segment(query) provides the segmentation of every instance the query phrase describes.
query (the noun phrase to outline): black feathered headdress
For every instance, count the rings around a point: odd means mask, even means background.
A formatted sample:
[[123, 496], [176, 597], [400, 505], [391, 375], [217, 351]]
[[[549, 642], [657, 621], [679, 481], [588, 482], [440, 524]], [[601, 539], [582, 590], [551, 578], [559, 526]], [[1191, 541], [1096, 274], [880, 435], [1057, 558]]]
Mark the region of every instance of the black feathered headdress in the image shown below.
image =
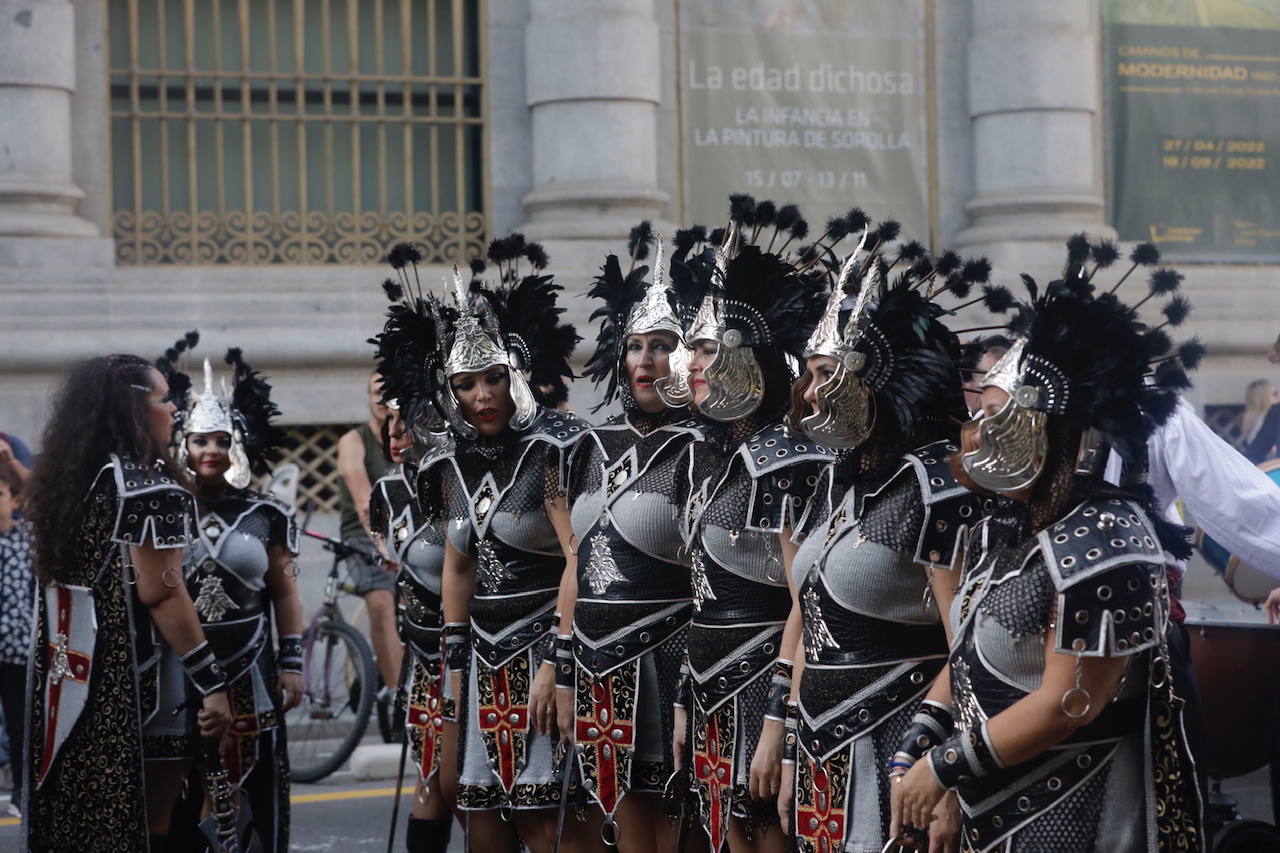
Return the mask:
[[[784, 409], [794, 375], [789, 360], [800, 359], [805, 343], [825, 304], [826, 283], [820, 269], [802, 253], [797, 257], [782, 254], [797, 234], [807, 234], [808, 226], [791, 204], [779, 209], [772, 202], [759, 202], [744, 194], [731, 195], [729, 227], [708, 234], [685, 232], [677, 233], [675, 258], [671, 270], [673, 294], [685, 317], [689, 315], [688, 306], [696, 299], [696, 308], [685, 329], [685, 340], [691, 346], [700, 340], [714, 340], [719, 351], [703, 375], [712, 391], [698, 406], [700, 413], [716, 421], [734, 421], [760, 411], [770, 418]], [[690, 256], [698, 243], [711, 244], [711, 248]], [[778, 221], [785, 210], [785, 229]]]
[[243, 359], [241, 348], [229, 348], [225, 356], [225, 362], [232, 367], [231, 414], [253, 474], [263, 476], [270, 472], [271, 464], [279, 459], [281, 448], [286, 444], [286, 435], [271, 421], [280, 415], [279, 409], [271, 399], [271, 385]]
[[585, 373], [596, 385], [607, 383], [604, 395], [596, 410], [608, 404], [621, 392], [626, 406], [631, 404], [623, 368], [626, 340], [629, 335], [657, 332], [668, 332], [680, 338], [682, 326], [668, 299], [663, 242], [657, 237], [652, 266], [641, 264], [649, 258], [654, 237], [651, 224], [645, 220], [632, 229], [628, 245], [630, 266], [624, 275], [621, 261], [614, 253], [608, 256], [587, 296], [603, 300], [604, 304], [592, 313], [590, 321], [600, 321], [595, 351], [587, 362]]
[[406, 283], [388, 279], [381, 285], [390, 302], [383, 331], [368, 341], [376, 347], [377, 371], [382, 380], [383, 401], [397, 408], [407, 428], [434, 431], [443, 426], [443, 412], [439, 404], [439, 395], [444, 382], [438, 325], [438, 305], [433, 297], [420, 291], [406, 290]]

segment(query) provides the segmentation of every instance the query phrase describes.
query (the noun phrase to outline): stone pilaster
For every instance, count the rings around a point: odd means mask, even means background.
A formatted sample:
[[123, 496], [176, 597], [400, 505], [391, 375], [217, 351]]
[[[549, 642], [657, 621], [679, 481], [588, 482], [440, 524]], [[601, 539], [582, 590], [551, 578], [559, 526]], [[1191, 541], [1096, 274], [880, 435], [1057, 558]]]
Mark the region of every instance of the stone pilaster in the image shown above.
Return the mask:
[[660, 98], [659, 33], [652, 0], [531, 0], [525, 47], [528, 103], [531, 112], [533, 189], [522, 202], [529, 220], [524, 231], [537, 239], [617, 239], [640, 219], [660, 217], [666, 208], [667, 195], [657, 187], [656, 140], [657, 106]]
[[998, 266], [1013, 269], [1052, 266], [1061, 262], [1063, 241], [1074, 232], [1085, 231], [1096, 237], [1115, 236], [1106, 223], [1102, 185], [1101, 100], [1099, 61], [1100, 20], [1096, 3], [1053, 0], [973, 0], [972, 36], [969, 42], [969, 113], [973, 127], [974, 195], [965, 207], [970, 224], [955, 237], [959, 246], [989, 255]]
[[[72, 147], [71, 97], [76, 84], [76, 47], [73, 5], [65, 0], [0, 0], [0, 141], [0, 238], [96, 238], [98, 227], [74, 214], [83, 193], [72, 181]], [[29, 243], [10, 263], [30, 261], [33, 244]]]

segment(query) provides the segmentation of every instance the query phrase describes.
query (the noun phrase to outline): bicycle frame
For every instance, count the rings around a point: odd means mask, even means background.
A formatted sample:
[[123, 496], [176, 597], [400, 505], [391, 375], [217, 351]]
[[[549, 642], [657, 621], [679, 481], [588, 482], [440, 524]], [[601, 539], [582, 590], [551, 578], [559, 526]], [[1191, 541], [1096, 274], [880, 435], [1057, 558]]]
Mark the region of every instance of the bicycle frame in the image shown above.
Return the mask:
[[339, 566], [343, 559], [354, 556], [372, 560], [374, 556], [334, 538], [304, 528], [302, 534], [320, 541], [323, 548], [333, 554], [333, 559], [326, 578], [323, 603], [312, 617], [302, 636], [303, 658], [303, 682], [307, 700], [311, 703], [312, 709], [308, 715], [313, 719], [326, 719], [332, 717], [332, 711], [328, 710], [333, 700], [331, 689], [332, 645], [325, 644], [320, 696], [312, 692], [313, 681], [311, 677], [316, 636], [322, 623], [328, 621], [346, 622], [337, 601], [339, 593], [357, 595], [358, 591], [348, 583], [340, 582]]

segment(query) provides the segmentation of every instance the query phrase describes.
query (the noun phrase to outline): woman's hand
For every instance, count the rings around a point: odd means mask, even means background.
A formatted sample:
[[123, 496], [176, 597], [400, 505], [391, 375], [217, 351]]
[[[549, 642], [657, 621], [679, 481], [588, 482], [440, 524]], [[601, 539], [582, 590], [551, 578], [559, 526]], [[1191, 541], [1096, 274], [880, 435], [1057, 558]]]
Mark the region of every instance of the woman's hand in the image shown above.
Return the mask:
[[762, 732], [750, 766], [749, 781], [749, 790], [753, 799], [764, 800], [777, 796], [779, 792], [784, 728], [781, 721], [766, 718], [763, 722]]
[[929, 826], [929, 853], [958, 853], [962, 820], [958, 797], [954, 791], [948, 791], [939, 802], [933, 812], [933, 819]]
[[780, 788], [777, 798], [777, 809], [781, 824], [781, 828], [784, 835], [790, 835], [795, 791], [795, 765], [791, 764], [781, 765], [780, 782]]
[[569, 746], [574, 742], [575, 734], [575, 719], [576, 715], [575, 700], [575, 692], [572, 688], [564, 687], [556, 687], [555, 692], [556, 719], [561, 742]]
[[302, 697], [303, 687], [301, 674], [294, 672], [280, 672], [278, 682], [278, 703], [281, 713], [286, 712], [298, 706]]
[[903, 776], [892, 779], [890, 784], [891, 802], [891, 836], [897, 838], [907, 828], [926, 829], [932, 821], [934, 809], [946, 793], [946, 789], [939, 786], [926, 760], [921, 759]]
[[214, 737], [221, 739], [228, 732], [231, 722], [231, 712], [228, 693], [223, 689], [209, 694], [203, 697], [202, 708], [197, 714], [197, 722], [201, 736]]
[[547, 661], [540, 666], [532, 684], [529, 701], [530, 711], [537, 730], [545, 735], [552, 735], [556, 724], [557, 712], [554, 678], [555, 673], [553, 662]]
[[685, 767], [686, 743], [688, 724], [686, 709], [680, 706], [673, 706], [673, 727], [672, 744], [674, 763], [674, 768], [679, 771]]

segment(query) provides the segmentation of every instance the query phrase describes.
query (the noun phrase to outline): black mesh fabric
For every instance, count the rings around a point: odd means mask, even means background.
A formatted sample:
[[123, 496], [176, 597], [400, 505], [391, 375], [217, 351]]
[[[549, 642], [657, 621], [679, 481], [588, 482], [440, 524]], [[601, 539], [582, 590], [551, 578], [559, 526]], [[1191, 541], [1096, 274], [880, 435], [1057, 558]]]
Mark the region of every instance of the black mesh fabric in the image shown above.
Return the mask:
[[1100, 817], [1107, 805], [1103, 798], [1111, 765], [1109, 761], [1097, 773], [1055, 806], [1038, 817], [1013, 837], [1012, 850], [1018, 853], [1089, 853], [1098, 849], [1098, 829]]
[[260, 508], [249, 513], [237, 526], [237, 531], [266, 542], [270, 541], [272, 525], [267, 510]]
[[866, 539], [884, 545], [899, 553], [914, 554], [924, 516], [924, 508], [914, 473], [909, 470], [896, 477], [882, 492], [867, 498], [864, 504], [860, 532]]
[[1026, 549], [1002, 550], [995, 555], [996, 565], [990, 586], [983, 596], [980, 608], [983, 614], [992, 618], [1015, 637], [1045, 633], [1049, 622], [1054, 600], [1054, 588], [1041, 559], [1032, 560], [1015, 576], [996, 583], [996, 580], [1017, 569], [1021, 565]]
[[742, 530], [747, 521], [746, 511], [751, 488], [751, 479], [736, 461], [733, 470], [728, 479], [719, 489], [705, 509], [701, 519], [704, 524], [711, 524], [730, 530]]

